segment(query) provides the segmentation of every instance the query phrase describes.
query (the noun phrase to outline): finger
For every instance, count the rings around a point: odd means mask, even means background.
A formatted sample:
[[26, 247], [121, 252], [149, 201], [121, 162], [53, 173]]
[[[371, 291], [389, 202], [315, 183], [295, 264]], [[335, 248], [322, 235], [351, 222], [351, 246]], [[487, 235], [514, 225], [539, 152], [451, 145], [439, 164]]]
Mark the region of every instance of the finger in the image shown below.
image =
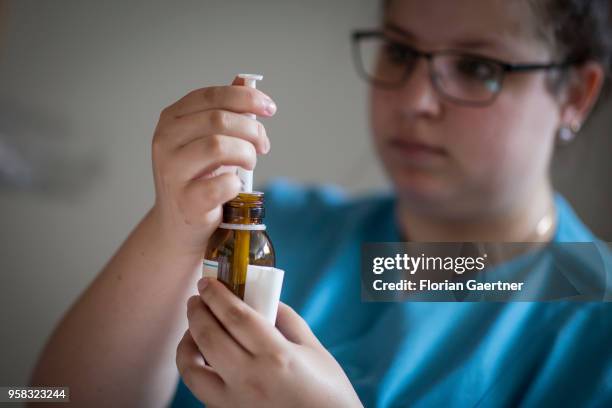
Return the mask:
[[279, 301], [279, 306], [276, 321], [276, 326], [281, 333], [291, 342], [302, 345], [308, 345], [319, 344], [319, 342], [304, 319], [289, 306]]
[[198, 283], [198, 289], [200, 293], [200, 297], [223, 326], [232, 336], [236, 341], [253, 354], [261, 354], [275, 351], [281, 348], [286, 344], [286, 340], [275, 328], [253, 309], [235, 295], [220, 282], [215, 279], [202, 278]]
[[181, 377], [184, 383], [197, 398], [204, 403], [217, 405], [223, 401], [226, 387], [224, 382], [214, 369], [206, 365], [202, 356], [191, 336], [187, 330], [178, 345], [176, 356], [176, 364]]
[[174, 174], [177, 180], [184, 181], [188, 181], [195, 180], [205, 175], [210, 174], [221, 166], [238, 166], [248, 170], [254, 170], [257, 159], [257, 154], [254, 146], [249, 142], [234, 137], [223, 135], [213, 135], [207, 137], [196, 139], [183, 148], [173, 154], [168, 163], [170, 174]]
[[237, 175], [233, 173], [225, 173], [210, 177], [203, 177], [188, 184], [183, 191], [180, 203], [180, 209], [190, 220], [195, 221], [199, 220], [201, 215], [205, 221], [209, 211], [234, 198], [239, 194], [241, 187], [241, 182]]
[[257, 89], [238, 85], [231, 85], [229, 86], [216, 86], [203, 88], [192, 91], [176, 102], [165, 109], [162, 113], [162, 118], [167, 117], [174, 118], [193, 113], [213, 109], [219, 109], [232, 111], [238, 113], [250, 113], [262, 116], [272, 116], [276, 111], [276, 105], [269, 96]]
[[174, 149], [183, 147], [195, 139], [214, 134], [223, 134], [243, 139], [250, 142], [255, 145], [260, 153], [265, 153], [269, 142], [265, 128], [262, 123], [254, 119], [229, 111], [215, 109], [189, 114], [165, 123], [160, 126], [157, 131], [156, 137], [160, 138], [167, 149]]
[[249, 357], [248, 352], [237, 343], [221, 325], [203, 302], [199, 296], [192, 296], [188, 301], [188, 308], [187, 312], [189, 324], [189, 331], [196, 345], [208, 363], [219, 373], [222, 378], [232, 374], [235, 370], [245, 366]]

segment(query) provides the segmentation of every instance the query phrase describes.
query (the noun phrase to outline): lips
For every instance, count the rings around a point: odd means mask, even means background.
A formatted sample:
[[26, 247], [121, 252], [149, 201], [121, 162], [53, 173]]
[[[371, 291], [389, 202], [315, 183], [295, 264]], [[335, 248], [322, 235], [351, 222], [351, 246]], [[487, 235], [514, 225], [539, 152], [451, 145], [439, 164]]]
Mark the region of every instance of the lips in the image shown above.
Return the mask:
[[389, 141], [392, 148], [397, 149], [403, 153], [409, 156], [443, 156], [447, 155], [445, 149], [428, 144], [417, 141], [400, 139], [393, 139]]

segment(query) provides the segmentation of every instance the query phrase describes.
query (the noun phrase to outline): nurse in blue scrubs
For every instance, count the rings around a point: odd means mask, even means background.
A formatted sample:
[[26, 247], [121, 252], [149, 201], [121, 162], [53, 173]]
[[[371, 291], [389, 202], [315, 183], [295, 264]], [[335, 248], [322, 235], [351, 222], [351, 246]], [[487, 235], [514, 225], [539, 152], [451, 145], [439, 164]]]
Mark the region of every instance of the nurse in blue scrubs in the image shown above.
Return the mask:
[[[612, 51], [608, 1], [516, 0], [385, 0], [379, 26], [352, 33], [356, 70], [370, 85], [369, 102], [373, 143], [391, 182], [393, 191], [352, 199], [330, 186], [306, 187], [280, 179], [266, 186], [266, 224], [276, 246], [277, 265], [287, 271], [275, 328], [214, 281], [198, 280], [202, 248], [219, 221], [221, 204], [236, 195], [240, 184], [234, 175], [213, 172], [220, 164], [254, 168], [256, 154], [266, 154], [270, 146], [263, 126], [242, 113], [272, 116], [277, 109], [269, 95], [239, 85], [197, 89], [162, 111], [153, 142], [156, 203], [83, 296], [67, 314], [44, 351], [34, 377], [38, 383], [71, 385], [71, 399], [83, 406], [115, 406], [232, 407], [483, 407], [612, 406], [612, 306], [601, 302], [361, 302], [360, 249], [364, 242], [598, 242], [561, 195], [553, 190], [548, 172], [555, 145], [569, 143], [583, 126], [609, 76]], [[509, 278], [526, 260], [520, 256], [503, 264]]]
[[[374, 144], [393, 186], [393, 193], [351, 199], [330, 187], [305, 188], [287, 181], [272, 182], [266, 190], [269, 232], [276, 243], [279, 267], [288, 270], [282, 299], [304, 318], [317, 338], [342, 367], [362, 403], [367, 407], [442, 406], [612, 406], [612, 305], [607, 303], [531, 302], [499, 303], [362, 303], [360, 296], [359, 264], [361, 243], [397, 241], [566, 242], [592, 242], [596, 239], [561, 195], [553, 191], [548, 170], [555, 145], [571, 141], [585, 122], [609, 73], [610, 31], [603, 2], [519, 1], [391, 1], [386, 2], [381, 27], [353, 33], [355, 63], [360, 74], [372, 85], [369, 103]], [[273, 394], [258, 400], [258, 390], [277, 390], [263, 378], [234, 389], [251, 397], [254, 405], [277, 406]], [[302, 378], [306, 392], [296, 387], [292, 406], [322, 406], [322, 400], [311, 382]], [[190, 392], [180, 382], [174, 405], [190, 406]], [[206, 401], [206, 393], [194, 376], [190, 378], [189, 389]], [[326, 369], [313, 363], [313, 376], [328, 380]], [[272, 382], [279, 381], [273, 369], [266, 374]], [[229, 389], [243, 377], [230, 377]], [[349, 396], [350, 391], [337, 385], [337, 392]], [[295, 364], [290, 356], [279, 369]], [[330, 393], [329, 387], [321, 386], [321, 393]]]

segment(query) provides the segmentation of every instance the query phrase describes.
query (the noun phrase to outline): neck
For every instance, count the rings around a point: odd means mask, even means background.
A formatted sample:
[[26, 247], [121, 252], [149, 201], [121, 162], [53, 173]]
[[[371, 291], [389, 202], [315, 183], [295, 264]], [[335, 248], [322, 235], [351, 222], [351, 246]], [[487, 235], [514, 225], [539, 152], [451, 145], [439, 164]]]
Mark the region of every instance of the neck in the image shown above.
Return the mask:
[[396, 213], [401, 231], [405, 240], [420, 242], [546, 242], [551, 239], [555, 229], [556, 219], [552, 189], [549, 183], [542, 183], [541, 187], [515, 198], [512, 204], [506, 206], [504, 210], [485, 216], [465, 220], [440, 216], [428, 213], [426, 214], [412, 208], [409, 204], [399, 199]]

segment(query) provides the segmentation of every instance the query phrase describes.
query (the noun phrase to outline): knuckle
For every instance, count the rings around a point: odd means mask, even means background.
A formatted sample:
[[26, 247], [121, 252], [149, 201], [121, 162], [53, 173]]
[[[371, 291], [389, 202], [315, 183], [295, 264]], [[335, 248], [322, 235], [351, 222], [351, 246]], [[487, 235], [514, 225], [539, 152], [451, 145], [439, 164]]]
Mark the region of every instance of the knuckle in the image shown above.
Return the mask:
[[201, 93], [201, 96], [204, 101], [208, 104], [214, 104], [217, 98], [218, 93], [217, 88], [218, 87], [208, 87], [202, 89], [198, 91], [192, 91]]
[[185, 344], [185, 339], [182, 339], [178, 344], [176, 350], [175, 362], [180, 372], [184, 367], [183, 361], [183, 356]]
[[281, 350], [277, 350], [266, 355], [266, 359], [268, 364], [276, 370], [280, 370], [283, 371], [291, 369], [292, 362], [291, 357], [287, 351]]
[[164, 150], [164, 146], [160, 132], [158, 132], [160, 131], [156, 132], [152, 140], [151, 145], [152, 153], [154, 158], [159, 157], [163, 154]]
[[[240, 191], [241, 186], [241, 182], [238, 176], [232, 173], [225, 173], [220, 175], [218, 179], [211, 183], [206, 193], [206, 200], [209, 206], [214, 207], [220, 206], [224, 202], [232, 198], [237, 196]], [[206, 295], [207, 297], [214, 296], [213, 291], [207, 291]]]
[[249, 320], [250, 316], [244, 304], [233, 304], [226, 309], [225, 316], [227, 320], [230, 324], [241, 325], [245, 323]]
[[154, 132], [152, 140], [152, 152], [157, 155], [165, 154], [163, 153], [172, 147], [173, 143], [173, 138], [175, 135], [177, 130], [176, 121], [172, 120], [173, 121], [168, 121], [163, 124], [159, 123]]
[[220, 186], [220, 185], [216, 183], [212, 185], [207, 194], [208, 199], [212, 204], [216, 204], [221, 202], [222, 200], [222, 186]]
[[261, 376], [249, 376], [244, 379], [244, 385], [249, 394], [253, 394], [255, 396], [255, 400], [260, 401], [266, 401], [269, 399], [270, 395], [263, 381]]
[[207, 151], [214, 156], [219, 156], [223, 155], [224, 151], [223, 140], [220, 135], [212, 135], [207, 138], [205, 145]]
[[164, 107], [160, 112], [159, 117], [159, 121], [160, 121], [169, 116], [170, 116], [169, 113], [170, 110], [169, 107]]
[[225, 111], [219, 110], [213, 110], [210, 114], [210, 118], [211, 124], [214, 128], [220, 131], [226, 129], [227, 129], [228, 121], [228, 116]]
[[200, 88], [198, 89], [193, 89], [186, 94], [182, 99], [191, 99], [201, 93], [205, 93], [206, 92], [208, 88]]
[[[224, 200], [224, 196], [223, 192], [224, 188], [223, 184], [219, 182], [215, 182], [210, 185], [205, 194], [205, 200], [210, 207], [221, 205]], [[211, 296], [208, 293], [207, 296]]]
[[295, 311], [293, 307], [292, 307], [287, 304], [283, 303], [281, 307], [283, 308], [285, 313], [293, 318], [295, 318], [300, 321], [303, 321], [303, 318]]
[[222, 213], [222, 208], [221, 203], [211, 203], [211, 209], [203, 214], [200, 219], [202, 224], [209, 226], [214, 224], [216, 226], [222, 217], [221, 215]]

